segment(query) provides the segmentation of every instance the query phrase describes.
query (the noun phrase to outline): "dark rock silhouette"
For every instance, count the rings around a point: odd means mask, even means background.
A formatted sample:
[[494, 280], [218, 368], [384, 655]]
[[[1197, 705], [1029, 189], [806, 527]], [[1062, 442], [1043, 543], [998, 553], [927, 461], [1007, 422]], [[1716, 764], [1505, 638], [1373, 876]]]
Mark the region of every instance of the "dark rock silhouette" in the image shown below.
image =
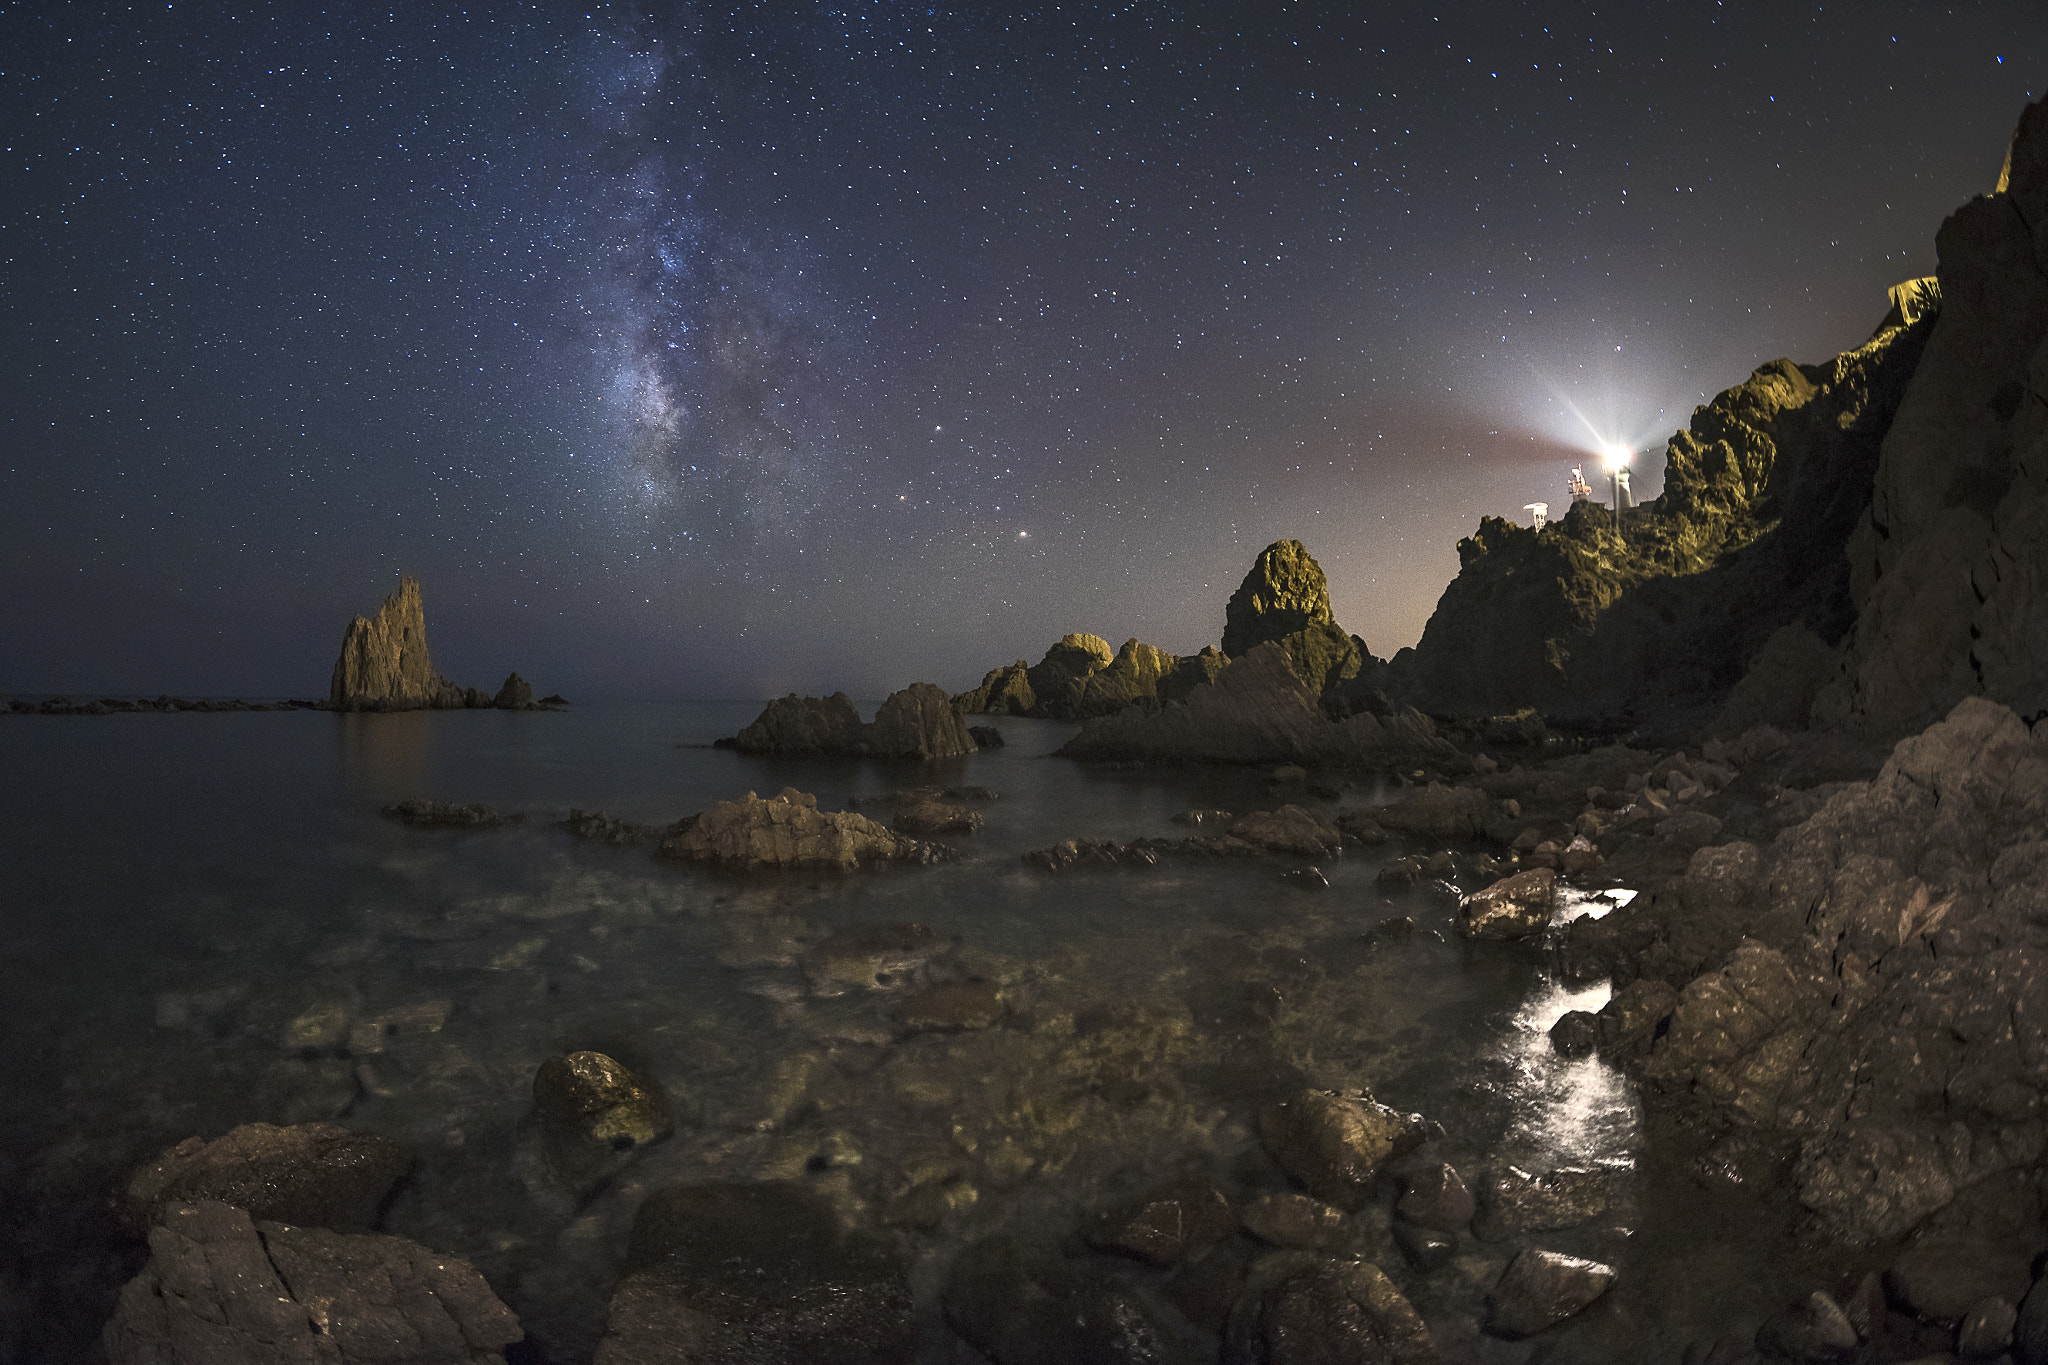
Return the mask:
[[258, 1123], [243, 1125], [210, 1142], [188, 1137], [130, 1176], [122, 1204], [133, 1225], [146, 1228], [167, 1206], [216, 1200], [232, 1204], [257, 1218], [357, 1232], [369, 1228], [394, 1184], [412, 1167], [412, 1158], [389, 1138], [321, 1122], [285, 1127]]
[[536, 709], [533, 688], [516, 671], [508, 675], [492, 703], [496, 708], [509, 710]]
[[770, 702], [758, 718], [736, 735], [733, 746], [742, 752], [778, 756], [828, 756], [931, 759], [959, 757], [977, 752], [978, 745], [945, 692], [930, 683], [915, 683], [884, 700], [873, 723], [863, 724], [851, 700], [842, 691], [824, 699], [791, 695]]

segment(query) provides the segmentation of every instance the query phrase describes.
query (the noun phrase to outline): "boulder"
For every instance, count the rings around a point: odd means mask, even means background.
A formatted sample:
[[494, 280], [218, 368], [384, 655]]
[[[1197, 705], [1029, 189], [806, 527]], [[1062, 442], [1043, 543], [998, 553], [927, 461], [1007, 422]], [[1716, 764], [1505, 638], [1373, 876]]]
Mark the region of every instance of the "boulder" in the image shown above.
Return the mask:
[[1206, 1179], [1193, 1178], [1170, 1182], [1096, 1212], [1085, 1225], [1083, 1235], [1088, 1245], [1097, 1250], [1127, 1256], [1157, 1266], [1171, 1266], [1195, 1258], [1230, 1234], [1236, 1223], [1228, 1200]]
[[1552, 921], [1557, 874], [1551, 869], [1538, 867], [1502, 879], [1461, 900], [1456, 928], [1464, 937], [1491, 939], [1521, 939], [1540, 932]]
[[1406, 1260], [1416, 1269], [1426, 1274], [1432, 1273], [1449, 1264], [1457, 1252], [1457, 1235], [1402, 1222], [1397, 1222], [1392, 1230], [1395, 1242]]
[[1489, 803], [1484, 789], [1468, 786], [1451, 786], [1438, 782], [1431, 782], [1395, 803], [1372, 811], [1370, 816], [1380, 827], [1432, 840], [1467, 838], [1485, 833]]
[[1036, 703], [1032, 714], [1046, 718], [1067, 720], [1080, 719], [1080, 702], [1089, 678], [1110, 666], [1115, 656], [1106, 640], [1088, 633], [1069, 633], [1052, 645], [1038, 664], [1031, 667], [1027, 675]]
[[256, 1123], [243, 1125], [210, 1142], [190, 1136], [132, 1174], [125, 1187], [123, 1206], [131, 1224], [141, 1230], [157, 1220], [166, 1206], [218, 1201], [245, 1210], [252, 1218], [352, 1232], [369, 1229], [397, 1181], [411, 1168], [412, 1158], [389, 1138], [324, 1122], [285, 1127]]
[[1170, 1331], [1147, 1301], [1115, 1277], [1078, 1267], [1058, 1257], [1029, 1254], [1009, 1236], [993, 1236], [969, 1247], [954, 1260], [940, 1298], [945, 1319], [972, 1347], [997, 1365], [1067, 1365], [1071, 1362], [1130, 1362], [1153, 1365], [1181, 1359]]
[[1588, 1011], [1574, 1010], [1563, 1014], [1548, 1032], [1553, 1050], [1560, 1056], [1572, 1058], [1582, 1057], [1596, 1052], [1600, 1045], [1600, 1016]]
[[1966, 1360], [1987, 1360], [2003, 1355], [2013, 1343], [2018, 1312], [2010, 1302], [1994, 1296], [1978, 1301], [1966, 1313], [1956, 1331], [1956, 1354]]
[[875, 862], [930, 863], [943, 855], [937, 847], [894, 832], [858, 813], [819, 811], [815, 796], [788, 788], [766, 801], [750, 791], [741, 800], [716, 803], [692, 824], [665, 837], [658, 849], [662, 856], [687, 861], [707, 861], [742, 867], [771, 866], [783, 867], [822, 866], [848, 869]]
[[1488, 1331], [1512, 1339], [1530, 1336], [1584, 1310], [1608, 1290], [1617, 1276], [1612, 1267], [1589, 1260], [1533, 1247], [1521, 1251], [1504, 1270], [1489, 1297]]
[[916, 1334], [911, 1293], [902, 1259], [882, 1241], [844, 1228], [828, 1203], [801, 1185], [712, 1183], [658, 1189], [643, 1202], [633, 1221], [624, 1276], [613, 1295], [595, 1365], [652, 1365], [679, 1360], [787, 1362], [831, 1360], [849, 1365], [907, 1365], [915, 1356]]
[[979, 811], [933, 799], [927, 798], [899, 804], [891, 824], [894, 830], [922, 838], [945, 833], [972, 833], [982, 827], [983, 817]]
[[1270, 812], [1254, 812], [1237, 821], [1228, 831], [1231, 836], [1271, 852], [1309, 857], [1333, 856], [1341, 852], [1343, 838], [1336, 827], [1305, 807], [1289, 804]]
[[427, 649], [421, 588], [415, 577], [401, 577], [397, 592], [385, 599], [374, 618], [357, 617], [348, 625], [330, 682], [329, 708], [347, 711], [390, 711], [464, 707], [464, 690], [435, 672]]
[[1320, 1365], [1325, 1362], [1371, 1362], [1375, 1365], [1436, 1365], [1435, 1345], [1421, 1316], [1382, 1271], [1370, 1263], [1326, 1257], [1309, 1252], [1285, 1251], [1271, 1254], [1256, 1263], [1226, 1322], [1220, 1365]]
[[1261, 644], [1314, 627], [1332, 624], [1333, 618], [1326, 575], [1298, 540], [1276, 541], [1260, 553], [1226, 606], [1222, 652], [1234, 660]]
[[1890, 1300], [1920, 1320], [1956, 1327], [1976, 1304], [1991, 1297], [2015, 1304], [2023, 1298], [2030, 1286], [2030, 1268], [2026, 1256], [2000, 1244], [1965, 1234], [1922, 1236], [1902, 1250], [1885, 1273], [1882, 1282]]
[[1361, 1092], [1303, 1090], [1291, 1099], [1262, 1111], [1258, 1125], [1263, 1144], [1284, 1172], [1314, 1196], [1353, 1213], [1364, 1206], [1373, 1182], [1386, 1162], [1420, 1145], [1429, 1135], [1429, 1124], [1418, 1114], [1400, 1112], [1380, 1104]]
[[1398, 1217], [1416, 1226], [1442, 1231], [1455, 1232], [1469, 1225], [1476, 1212], [1476, 1201], [1459, 1173], [1447, 1163], [1436, 1162], [1405, 1173], [1401, 1182], [1401, 1192], [1395, 1210]]
[[979, 725], [967, 726], [969, 735], [978, 749], [1000, 748], [1005, 746], [1005, 740], [1001, 730], [993, 726]]
[[213, 1200], [166, 1206], [149, 1236], [151, 1260], [123, 1289], [101, 1339], [110, 1365], [445, 1365], [503, 1360], [503, 1348], [524, 1336], [517, 1320], [467, 1262], [395, 1236], [344, 1233], [252, 1219], [247, 1211]]
[[658, 1090], [607, 1055], [592, 1051], [580, 1051], [546, 1059], [536, 1071], [532, 1087], [535, 1109], [548, 1122], [574, 1130], [580, 1136], [607, 1149], [624, 1150], [653, 1143], [671, 1132], [674, 1126], [667, 1105]]
[[1352, 1229], [1351, 1216], [1336, 1206], [1302, 1194], [1285, 1192], [1263, 1194], [1246, 1204], [1240, 1212], [1240, 1219], [1245, 1229], [1264, 1241], [1283, 1248], [1314, 1251], [1335, 1249], [1349, 1239]]
[[827, 698], [802, 697], [793, 693], [769, 703], [755, 721], [737, 733], [734, 746], [742, 752], [776, 756], [853, 754], [861, 742], [862, 723], [852, 701], [841, 691]]
[[513, 710], [537, 709], [532, 686], [515, 671], [508, 676], [491, 702], [496, 709]]

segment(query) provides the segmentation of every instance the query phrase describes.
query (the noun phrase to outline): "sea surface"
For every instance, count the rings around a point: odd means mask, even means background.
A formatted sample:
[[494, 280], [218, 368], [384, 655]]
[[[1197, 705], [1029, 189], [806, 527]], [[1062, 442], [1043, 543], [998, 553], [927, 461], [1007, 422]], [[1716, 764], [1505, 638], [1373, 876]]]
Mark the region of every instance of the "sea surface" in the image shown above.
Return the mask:
[[[530, 1329], [519, 1360], [588, 1361], [638, 1200], [653, 1187], [701, 1180], [802, 1179], [906, 1248], [926, 1310], [929, 1359], [964, 1362], [931, 1306], [950, 1255], [993, 1230], [1068, 1249], [1087, 1210], [1169, 1173], [1200, 1169], [1238, 1196], [1284, 1184], [1257, 1146], [1257, 1109], [1305, 1085], [1358, 1088], [1444, 1125], [1443, 1152], [1474, 1181], [1493, 1164], [1604, 1171], [1613, 1197], [1601, 1218], [1546, 1243], [1601, 1256], [1670, 1312], [1679, 1246], [1702, 1284], [1780, 1273], [1741, 1238], [1755, 1211], [1649, 1159], [1642, 1107], [1626, 1080], [1599, 1060], [1554, 1057], [1545, 1031], [1568, 1008], [1598, 1009], [1607, 988], [1565, 989], [1540, 945], [1465, 944], [1450, 932], [1455, 902], [1441, 887], [1383, 894], [1374, 875], [1398, 844], [1325, 861], [1326, 890], [1282, 880], [1301, 860], [1167, 861], [1157, 868], [1041, 871], [1020, 856], [1061, 839], [1186, 835], [1177, 811], [1372, 807], [1400, 794], [1370, 781], [1322, 801], [1259, 770], [1097, 770], [1051, 756], [1073, 727], [1003, 718], [1006, 747], [934, 765], [756, 759], [708, 746], [753, 719], [758, 703], [593, 705], [559, 713], [242, 713], [0, 718], [0, 1019], [9, 1081], [0, 1090], [5, 1359], [77, 1360], [143, 1254], [112, 1208], [125, 1171], [178, 1140], [250, 1122], [333, 1120], [390, 1135], [420, 1157], [384, 1227], [474, 1262]], [[826, 809], [919, 783], [985, 785], [1000, 794], [950, 863], [850, 873], [720, 872], [573, 837], [561, 824], [571, 807], [659, 825], [745, 792], [811, 791]], [[595, 1171], [561, 1171], [536, 1130], [530, 1081], [544, 1058], [580, 1048], [608, 1052], [660, 1086], [677, 1118], [675, 1135]], [[1359, 1216], [1355, 1245], [1408, 1287], [1455, 1358], [1522, 1360], [1527, 1351], [1478, 1334], [1483, 1292], [1512, 1249], [1469, 1242], [1453, 1266], [1426, 1279], [1406, 1271], [1376, 1207]], [[893, 1008], [929, 982], [993, 980], [1008, 1013], [986, 1030], [910, 1034]], [[422, 796], [525, 813], [522, 823], [475, 831], [418, 830], [380, 814], [385, 804]], [[831, 982], [819, 963], [859, 937], [902, 944], [883, 984]]]

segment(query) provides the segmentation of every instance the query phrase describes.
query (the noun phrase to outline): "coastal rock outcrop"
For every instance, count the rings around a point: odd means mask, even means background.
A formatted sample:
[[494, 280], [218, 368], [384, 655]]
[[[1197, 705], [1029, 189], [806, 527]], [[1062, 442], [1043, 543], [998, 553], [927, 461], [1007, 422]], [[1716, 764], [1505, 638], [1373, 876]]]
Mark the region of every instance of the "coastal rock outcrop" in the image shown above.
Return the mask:
[[820, 811], [814, 795], [788, 788], [766, 801], [751, 791], [738, 801], [720, 802], [664, 839], [658, 853], [677, 860], [714, 862], [735, 866], [823, 866], [850, 869], [867, 863], [899, 861], [921, 863], [936, 861], [944, 852], [936, 846], [897, 833], [859, 813]]
[[978, 746], [945, 692], [930, 683], [915, 683], [885, 699], [872, 722], [863, 725], [851, 699], [841, 692], [823, 699], [793, 694], [770, 702], [756, 720], [737, 734], [733, 746], [741, 752], [774, 756], [822, 756], [931, 759], [957, 757], [977, 752]]
[[1185, 698], [1195, 687], [1212, 680], [1228, 660], [1211, 646], [1191, 656], [1175, 656], [1133, 637], [1113, 654], [1106, 640], [1092, 634], [1076, 633], [1061, 637], [1035, 666], [1018, 659], [1013, 665], [990, 670], [977, 688], [952, 698], [953, 705], [962, 715], [1007, 714], [1059, 720], [1081, 720], [1115, 713], [1131, 706], [1150, 707]]
[[1866, 1243], [1897, 1237], [1945, 1211], [1966, 1190], [2034, 1166], [2048, 1149], [2048, 995], [2048, 901], [2041, 889], [2048, 866], [2048, 730], [2036, 733], [2003, 705], [1967, 697], [1941, 722], [1898, 743], [1875, 780], [1834, 784], [1811, 817], [1785, 828], [1766, 849], [1743, 841], [1698, 850], [1677, 885], [1574, 928], [1573, 938], [1616, 982], [1614, 1029], [1620, 1059], [1653, 1086], [1708, 1106], [1723, 1122], [1789, 1149], [1796, 1193], [1818, 1227], [1843, 1242]]
[[1278, 640], [1309, 628], [1334, 624], [1326, 575], [1299, 540], [1273, 542], [1258, 557], [1226, 605], [1222, 649], [1232, 659], [1265, 642]]
[[123, 1208], [134, 1227], [148, 1227], [166, 1207], [212, 1200], [231, 1204], [257, 1218], [351, 1232], [369, 1229], [394, 1185], [412, 1166], [412, 1157], [389, 1138], [324, 1122], [281, 1127], [263, 1122], [239, 1126], [216, 1140], [188, 1137], [133, 1173], [124, 1190]]
[[435, 672], [427, 647], [422, 592], [417, 578], [403, 576], [395, 593], [385, 599], [374, 618], [356, 617], [346, 628], [341, 649], [331, 676], [328, 709], [343, 711], [392, 711], [465, 708], [538, 709], [530, 686], [514, 672], [495, 697], [481, 689], [461, 687]]
[[1120, 760], [1140, 759], [1247, 764], [1297, 763], [1342, 766], [1387, 766], [1423, 756], [1441, 756], [1452, 751], [1423, 714], [1406, 707], [1384, 717], [1365, 712], [1336, 722], [1326, 717], [1315, 694], [1300, 680], [1280, 642], [1267, 642], [1221, 669], [1213, 684], [1195, 689], [1184, 703], [1155, 711], [1131, 709], [1092, 720], [1058, 752], [1069, 757]]
[[102, 1340], [110, 1365], [443, 1365], [503, 1361], [503, 1348], [524, 1336], [518, 1321], [468, 1263], [396, 1236], [342, 1233], [251, 1218], [249, 1212], [215, 1200], [169, 1206], [149, 1232], [151, 1256], [147, 1267], [123, 1289]]

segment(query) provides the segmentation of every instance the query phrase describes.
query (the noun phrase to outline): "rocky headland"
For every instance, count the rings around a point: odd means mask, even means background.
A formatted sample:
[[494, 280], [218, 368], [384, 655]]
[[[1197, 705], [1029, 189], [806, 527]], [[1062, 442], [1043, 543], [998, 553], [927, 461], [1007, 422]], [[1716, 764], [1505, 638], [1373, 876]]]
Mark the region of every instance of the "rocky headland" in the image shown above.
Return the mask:
[[460, 687], [435, 671], [427, 648], [422, 590], [416, 578], [403, 576], [395, 593], [385, 599], [374, 617], [356, 617], [347, 627], [331, 679], [327, 708], [338, 711], [383, 711], [477, 709], [538, 710], [561, 704], [559, 697], [536, 703], [531, 686], [514, 671], [495, 695], [481, 689]]

